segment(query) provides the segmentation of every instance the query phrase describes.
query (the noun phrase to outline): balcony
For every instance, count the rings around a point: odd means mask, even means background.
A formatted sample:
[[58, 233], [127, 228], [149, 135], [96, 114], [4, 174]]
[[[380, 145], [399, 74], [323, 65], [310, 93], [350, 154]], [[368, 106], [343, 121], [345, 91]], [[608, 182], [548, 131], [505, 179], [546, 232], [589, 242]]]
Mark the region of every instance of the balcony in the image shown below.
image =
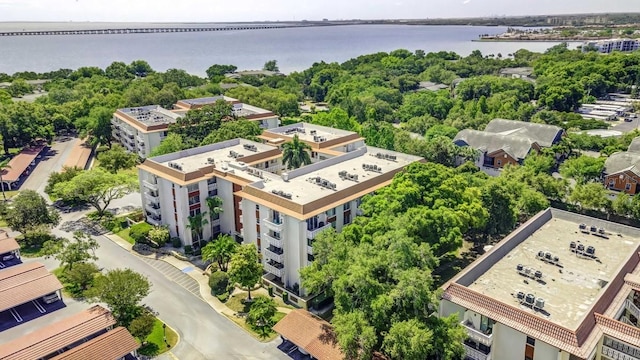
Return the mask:
[[634, 304], [632, 300], [627, 299], [626, 301], [625, 299], [625, 306], [628, 311], [638, 319], [640, 319], [640, 309]]
[[281, 239], [277, 239], [271, 236], [267, 233], [263, 233], [263, 234], [262, 238], [267, 240], [268, 244], [279, 248], [283, 248], [283, 242]]
[[158, 192], [158, 185], [147, 180], [143, 180], [142, 182], [144, 187], [150, 190]]
[[269, 229], [273, 231], [280, 232], [281, 232], [283, 228], [282, 219], [280, 218], [273, 218], [269, 217], [264, 219], [263, 220], [263, 224]]
[[324, 225], [312, 230], [307, 230], [307, 239], [314, 239], [317, 235], [319, 233], [324, 230], [332, 227], [331, 223], [328, 223]]
[[161, 211], [159, 206], [157, 204], [147, 203], [145, 206], [146, 211], [149, 213], [155, 214], [155, 215], [159, 216], [161, 215]]
[[162, 226], [162, 224], [161, 217], [157, 217], [149, 215], [147, 217], [147, 222], [152, 225], [157, 226]]
[[487, 334], [474, 328], [472, 324], [464, 321], [460, 323], [465, 329], [467, 331], [468, 337], [474, 341], [489, 347], [492, 345], [492, 334]]
[[491, 355], [489, 354], [485, 354], [479, 350], [475, 349], [471, 347], [466, 344], [463, 344], [466, 352], [465, 357], [466, 360], [491, 360]]
[[307, 246], [307, 252], [309, 255], [313, 255], [313, 247], [311, 246]]
[[208, 184], [208, 191], [216, 190], [218, 187], [217, 181], [216, 183], [212, 183]]
[[281, 248], [277, 248], [272, 246], [268, 246], [270, 247], [264, 248], [264, 254], [265, 254], [267, 258], [271, 259], [279, 263], [283, 263], [284, 262], [284, 258], [283, 251]]
[[263, 265], [264, 266], [264, 270], [280, 278], [284, 277], [284, 266], [281, 264], [273, 263], [277, 265], [274, 265], [268, 262]]
[[146, 197], [150, 202], [158, 204], [160, 200], [159, 199], [159, 193], [157, 192], [152, 192], [148, 191], [144, 193]]
[[140, 135], [136, 135], [136, 140], [144, 146], [145, 141], [144, 140]]
[[[614, 359], [626, 359], [628, 360], [639, 359], [636, 357], [621, 351], [615, 349], [605, 345], [603, 345], [602, 348], [601, 353], [609, 358]], [[630, 346], [629, 351], [633, 351]]]

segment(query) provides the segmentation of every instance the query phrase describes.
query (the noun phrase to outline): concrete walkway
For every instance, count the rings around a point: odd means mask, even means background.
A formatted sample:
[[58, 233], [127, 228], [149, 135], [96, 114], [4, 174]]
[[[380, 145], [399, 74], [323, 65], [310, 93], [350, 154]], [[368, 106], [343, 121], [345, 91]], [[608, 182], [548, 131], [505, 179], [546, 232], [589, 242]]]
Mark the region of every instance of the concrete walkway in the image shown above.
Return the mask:
[[[215, 311], [228, 317], [235, 316], [236, 312], [229, 308], [216, 297], [212, 295], [208, 283], [209, 277], [191, 263], [190, 262], [181, 260], [169, 255], [162, 255], [156, 254], [146, 255], [141, 255], [132, 249], [132, 245], [128, 242], [113, 233], [108, 233], [104, 235], [112, 241], [133, 254], [141, 258], [147, 263], [156, 262], [162, 264], [168, 264], [195, 280], [199, 286], [199, 297], [211, 306]], [[162, 265], [150, 264], [161, 272], [171, 280], [198, 296], [190, 285], [174, 275], [175, 271], [168, 271]], [[268, 295], [267, 291], [263, 288], [251, 292], [252, 294], [261, 295]], [[290, 308], [282, 307], [277, 307], [277, 311], [287, 314], [292, 311]]]

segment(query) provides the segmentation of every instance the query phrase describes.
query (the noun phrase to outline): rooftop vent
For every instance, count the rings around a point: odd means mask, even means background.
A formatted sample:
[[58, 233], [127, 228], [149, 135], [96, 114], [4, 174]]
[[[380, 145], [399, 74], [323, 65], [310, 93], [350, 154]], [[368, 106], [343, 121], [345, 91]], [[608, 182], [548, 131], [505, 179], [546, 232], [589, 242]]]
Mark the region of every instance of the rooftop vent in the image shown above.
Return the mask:
[[182, 165], [172, 162], [169, 162], [168, 165], [171, 168], [182, 171]]
[[250, 144], [243, 144], [243, 148], [250, 151], [255, 152], [257, 152], [258, 149], [257, 149], [256, 145]]
[[208, 158], [207, 159], [207, 163], [209, 164], [213, 164], [215, 163], [215, 159], [210, 157]]

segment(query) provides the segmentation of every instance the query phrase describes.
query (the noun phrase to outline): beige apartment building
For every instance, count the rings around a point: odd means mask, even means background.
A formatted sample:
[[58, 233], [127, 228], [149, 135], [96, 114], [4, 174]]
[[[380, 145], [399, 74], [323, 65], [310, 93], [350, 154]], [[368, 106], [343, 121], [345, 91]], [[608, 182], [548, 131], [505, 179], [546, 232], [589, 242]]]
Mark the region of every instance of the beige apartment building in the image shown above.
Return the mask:
[[223, 96], [217, 96], [203, 98], [179, 100], [171, 111], [158, 105], [152, 105], [139, 107], [118, 109], [113, 115], [112, 124], [112, 133], [113, 139], [124, 146], [128, 151], [136, 154], [143, 158], [148, 157], [153, 149], [158, 146], [168, 133], [169, 126], [174, 123], [189, 110], [200, 108], [207, 105], [212, 105], [219, 100], [224, 100], [232, 106], [232, 116], [258, 122], [260, 127], [264, 129], [274, 128], [279, 125], [279, 118], [273, 112], [243, 103], [236, 99]]
[[521, 226], [445, 285], [440, 306], [440, 314], [444, 316], [456, 314], [469, 335], [464, 342], [467, 359], [480, 360], [522, 359], [529, 360], [640, 360], [640, 229], [626, 226], [554, 209], [546, 209]]
[[[338, 231], [358, 217], [361, 198], [390, 183], [394, 175], [413, 162], [424, 161], [420, 157], [369, 147], [357, 133], [303, 123], [299, 123], [265, 131], [262, 136], [264, 144], [241, 139], [232, 140], [147, 159], [139, 166], [140, 184], [147, 221], [155, 225], [168, 225], [172, 236], [180, 237], [184, 244], [196, 247], [202, 246], [200, 239], [210, 239], [219, 233], [235, 235], [245, 243], [254, 243], [260, 251], [266, 275], [264, 279], [281, 290], [287, 288], [293, 301], [302, 301], [303, 290], [291, 292], [300, 288], [299, 270], [313, 261], [312, 243], [319, 232], [332, 227]], [[312, 147], [312, 164], [293, 170], [284, 170], [280, 146], [296, 135]], [[222, 198], [222, 212], [196, 233], [188, 225], [190, 216], [207, 213], [207, 218], [211, 213], [205, 198], [213, 196]]]

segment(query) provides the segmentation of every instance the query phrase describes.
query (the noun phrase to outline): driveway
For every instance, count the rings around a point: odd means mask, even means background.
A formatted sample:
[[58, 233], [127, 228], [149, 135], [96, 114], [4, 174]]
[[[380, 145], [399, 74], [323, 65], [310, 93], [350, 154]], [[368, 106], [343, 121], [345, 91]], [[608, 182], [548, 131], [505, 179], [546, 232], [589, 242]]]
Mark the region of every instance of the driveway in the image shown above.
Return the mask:
[[619, 131], [625, 133], [632, 131], [639, 128], [640, 124], [640, 117], [638, 118], [633, 118], [633, 121], [629, 122], [627, 122], [623, 120], [618, 120], [616, 124], [609, 129]]
[[30, 174], [21, 186], [20, 189], [30, 189], [44, 195], [44, 189], [51, 173], [54, 172], [60, 171], [68, 156], [74, 147], [75, 143], [80, 140], [76, 138], [66, 138], [69, 140], [54, 142], [48, 150], [47, 154], [43, 154], [43, 156]]

